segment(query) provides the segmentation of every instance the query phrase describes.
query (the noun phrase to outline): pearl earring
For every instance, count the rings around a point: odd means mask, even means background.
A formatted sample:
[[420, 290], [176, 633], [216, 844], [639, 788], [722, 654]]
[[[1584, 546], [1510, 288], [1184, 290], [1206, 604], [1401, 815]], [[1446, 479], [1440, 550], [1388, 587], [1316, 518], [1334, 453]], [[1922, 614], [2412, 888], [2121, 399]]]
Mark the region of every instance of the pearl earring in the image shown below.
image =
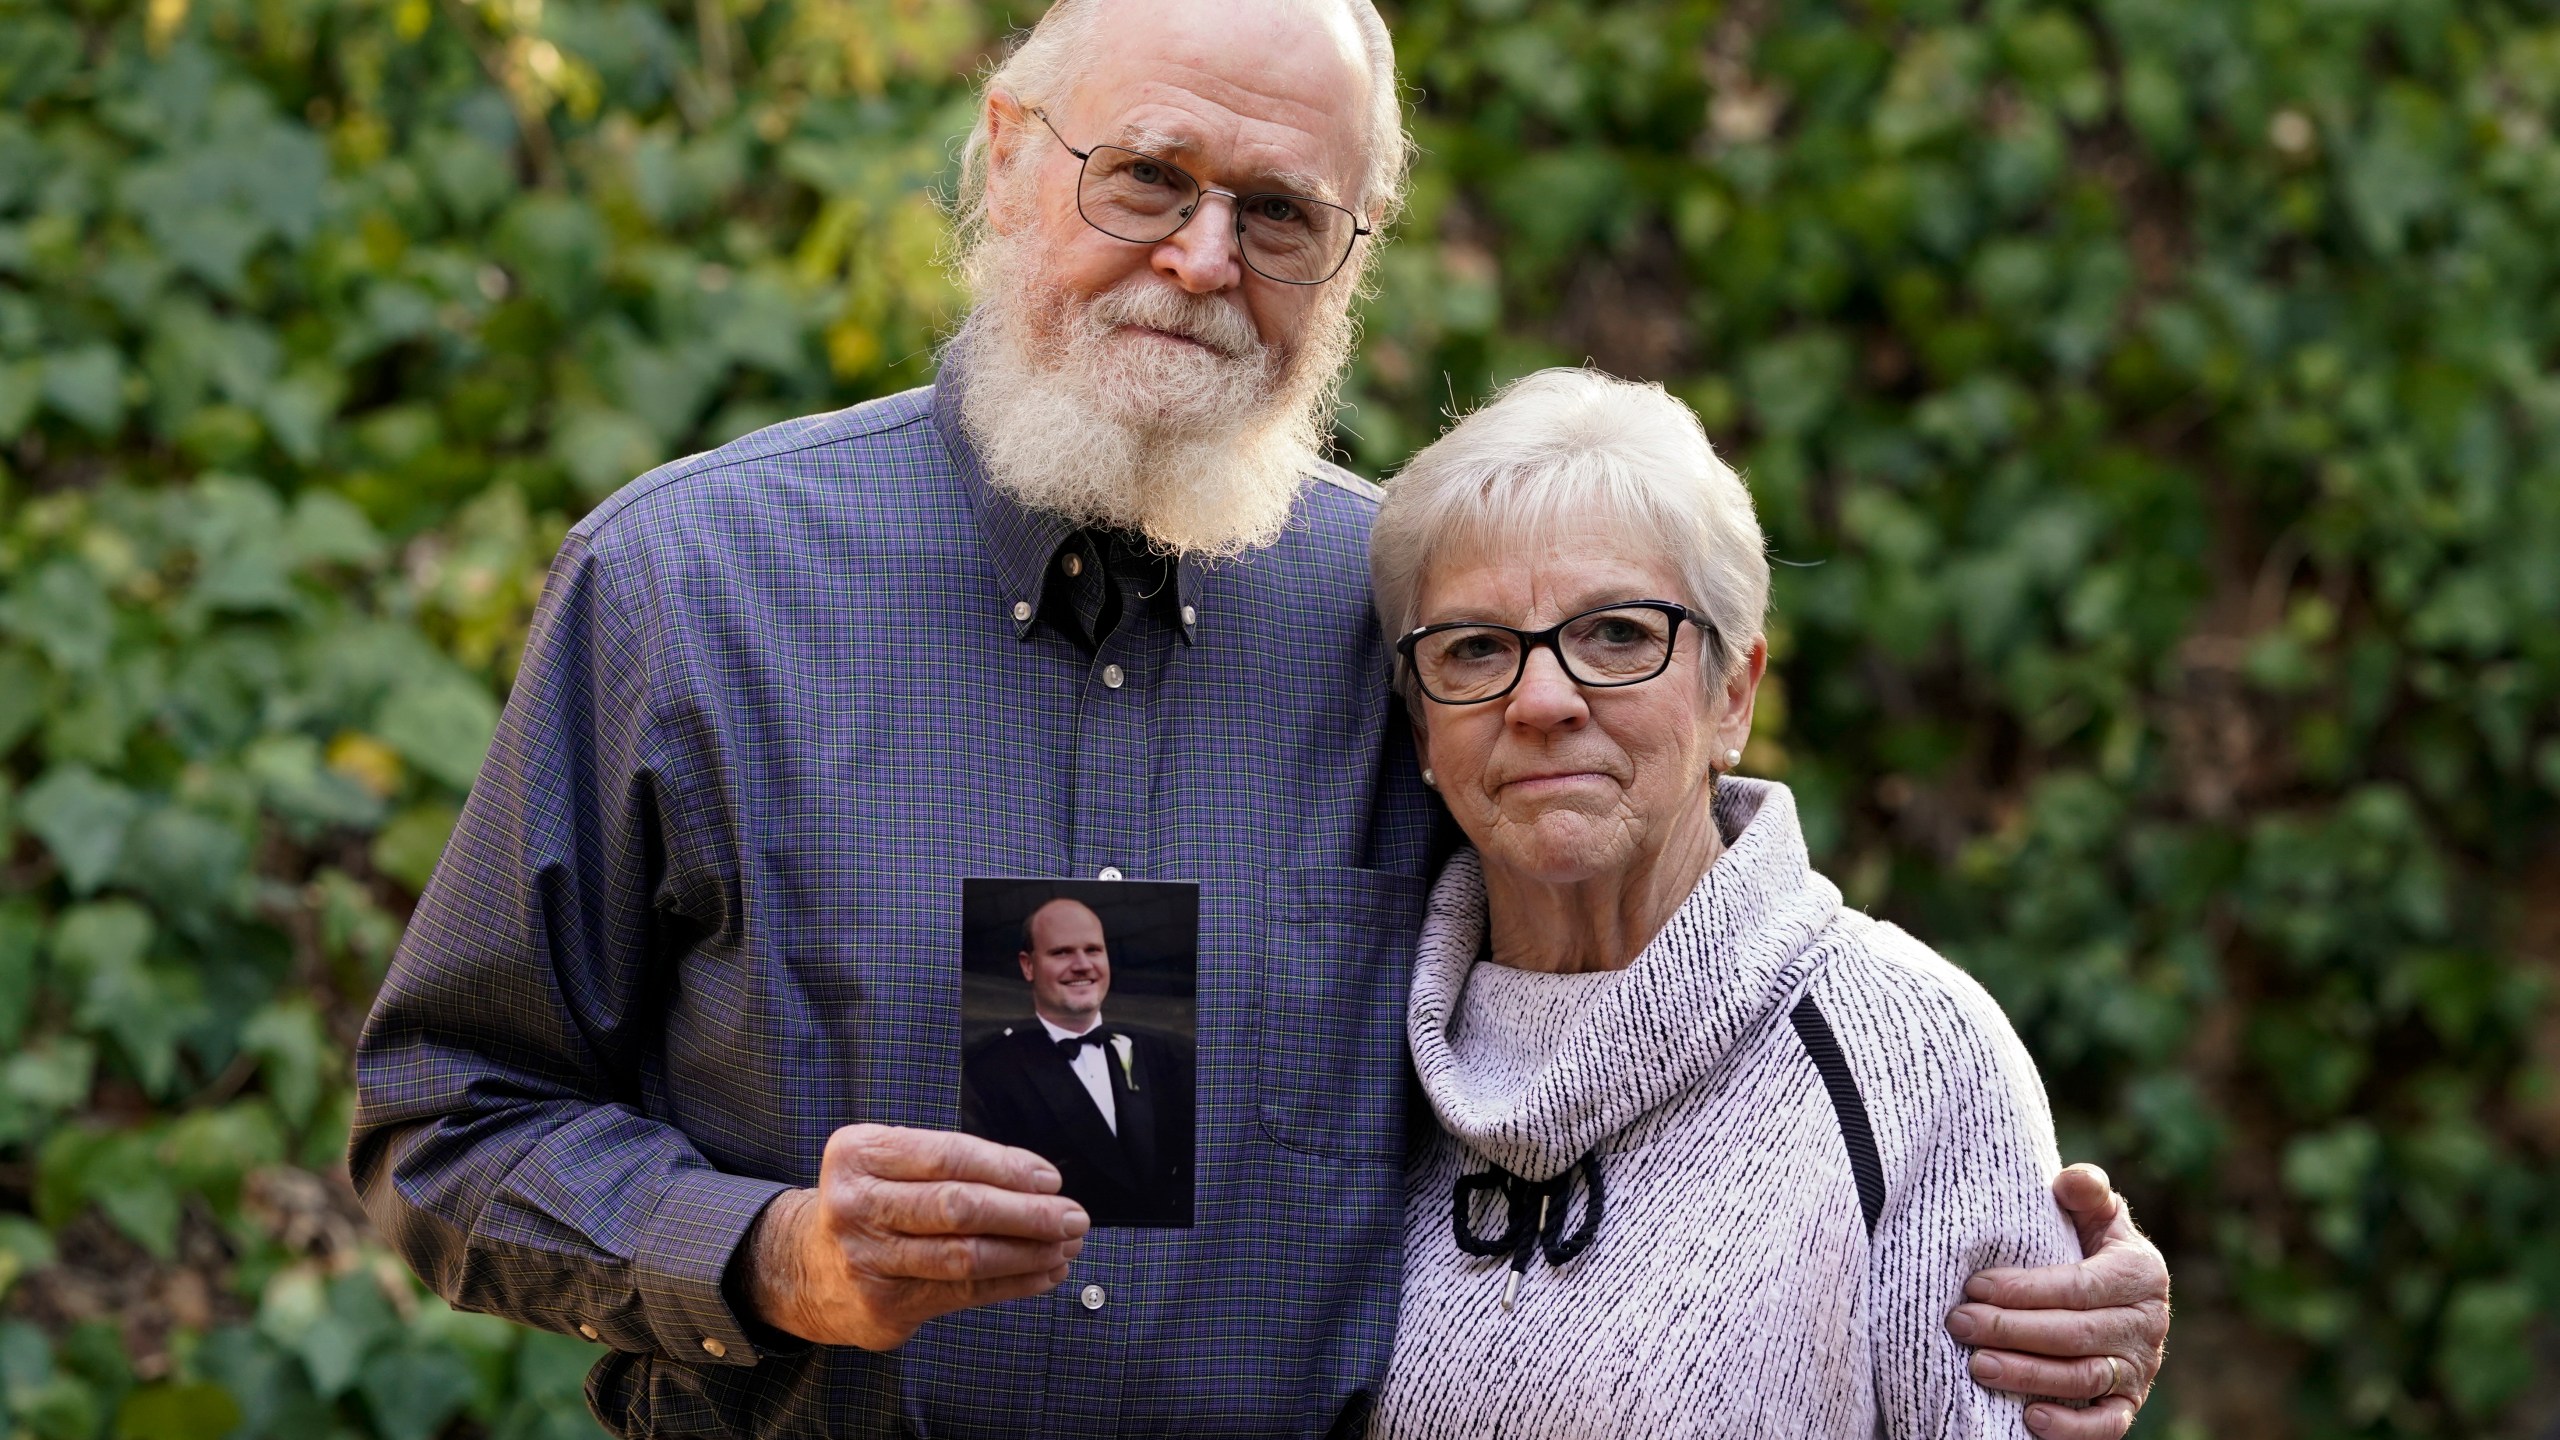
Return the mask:
[[1738, 749], [1728, 749], [1725, 759], [1728, 769], [1738, 767], [1743, 753]]
[[1421, 772], [1421, 778], [1426, 787], [1436, 788], [1436, 778], [1433, 771], [1430, 767], [1424, 767]]

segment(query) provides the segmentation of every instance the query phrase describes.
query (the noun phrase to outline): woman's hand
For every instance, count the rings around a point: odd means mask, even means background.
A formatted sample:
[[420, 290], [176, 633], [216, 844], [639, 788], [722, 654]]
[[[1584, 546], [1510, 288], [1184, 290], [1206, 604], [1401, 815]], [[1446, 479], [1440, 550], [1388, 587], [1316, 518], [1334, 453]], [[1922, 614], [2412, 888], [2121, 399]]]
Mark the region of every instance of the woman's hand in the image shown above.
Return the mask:
[[2170, 1280], [2160, 1251], [2134, 1227], [2127, 1208], [2100, 1168], [2082, 1163], [2065, 1169], [2054, 1181], [2054, 1195], [2076, 1228], [2086, 1259], [2074, 1265], [1979, 1271], [1966, 1282], [1967, 1301], [1949, 1314], [1948, 1333], [1975, 1349], [1970, 1372], [1985, 1387], [2018, 1394], [2095, 1400], [2087, 1410], [2037, 1403], [2026, 1410], [2029, 1429], [2051, 1440], [2115, 1440], [2127, 1431], [2160, 1371], [2170, 1319]]

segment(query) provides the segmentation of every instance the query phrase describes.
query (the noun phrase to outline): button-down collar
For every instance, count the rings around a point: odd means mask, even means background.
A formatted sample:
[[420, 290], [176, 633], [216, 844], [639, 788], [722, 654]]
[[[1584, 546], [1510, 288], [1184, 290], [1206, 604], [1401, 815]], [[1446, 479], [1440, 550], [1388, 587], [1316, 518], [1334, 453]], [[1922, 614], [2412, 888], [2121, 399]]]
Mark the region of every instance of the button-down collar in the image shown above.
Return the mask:
[[[1001, 580], [1017, 638], [1028, 639], [1044, 607], [1048, 585], [1064, 578], [1054, 561], [1080, 528], [1062, 515], [1027, 506], [989, 481], [967, 436], [960, 414], [960, 387], [965, 383], [959, 345], [945, 359], [932, 399], [933, 422], [964, 479], [975, 515]], [[1196, 642], [1204, 570], [1199, 560], [1185, 555], [1176, 564], [1179, 624], [1186, 642]]]

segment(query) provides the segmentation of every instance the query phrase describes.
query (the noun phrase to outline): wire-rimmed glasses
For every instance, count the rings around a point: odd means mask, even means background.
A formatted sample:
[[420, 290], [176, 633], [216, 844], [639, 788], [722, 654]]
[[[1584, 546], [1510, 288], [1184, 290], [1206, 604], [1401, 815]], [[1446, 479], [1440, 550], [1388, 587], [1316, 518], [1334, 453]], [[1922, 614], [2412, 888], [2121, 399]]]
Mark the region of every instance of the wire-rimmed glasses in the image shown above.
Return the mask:
[[1106, 144], [1081, 150], [1065, 141], [1042, 109], [1030, 110], [1082, 165], [1077, 192], [1079, 214], [1093, 228], [1118, 240], [1151, 246], [1170, 238], [1194, 217], [1206, 195], [1226, 196], [1233, 203], [1240, 254], [1253, 271], [1279, 283], [1314, 286], [1331, 279], [1346, 263], [1359, 237], [1372, 233], [1349, 208], [1310, 197], [1273, 192], [1243, 194], [1206, 187], [1179, 166], [1140, 151]]
[[1587, 688], [1612, 688], [1642, 683], [1661, 675], [1670, 665], [1680, 624], [1690, 622], [1713, 638], [1714, 627], [1681, 604], [1640, 599], [1594, 608], [1535, 632], [1480, 621], [1457, 621], [1421, 627], [1406, 634], [1395, 645], [1426, 697], [1443, 705], [1471, 705], [1500, 699], [1513, 691], [1525, 673], [1528, 656], [1540, 646], [1554, 650], [1567, 677]]

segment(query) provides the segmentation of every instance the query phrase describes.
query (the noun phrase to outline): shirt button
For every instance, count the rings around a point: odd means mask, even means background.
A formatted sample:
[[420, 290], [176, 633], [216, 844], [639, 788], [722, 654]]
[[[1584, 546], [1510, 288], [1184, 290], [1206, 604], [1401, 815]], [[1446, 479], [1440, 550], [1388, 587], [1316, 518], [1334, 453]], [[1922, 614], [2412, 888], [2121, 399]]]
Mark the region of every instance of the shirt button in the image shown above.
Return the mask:
[[1011, 613], [1014, 619], [1018, 622], [1028, 621], [1032, 616], [1033, 608], [1028, 601], [1016, 601], [1012, 607]]
[[725, 1358], [727, 1351], [725, 1344], [716, 1338], [707, 1337], [702, 1340], [702, 1348], [714, 1358]]
[[1116, 664], [1109, 664], [1103, 670], [1102, 679], [1106, 688], [1115, 690], [1124, 687], [1126, 676], [1122, 667]]
[[1097, 879], [1103, 881], [1120, 881], [1123, 877], [1123, 873], [1118, 867], [1106, 865], [1100, 869], [1097, 875]]
[[600, 1340], [600, 1334], [597, 1328], [591, 1323], [583, 1323], [578, 1326], [578, 1333], [588, 1341], [593, 1342]]
[[1181, 609], [1181, 615], [1183, 622], [1186, 626], [1197, 624], [1198, 613], [1196, 607], [1191, 605], [1184, 605]]
[[1064, 573], [1071, 578], [1079, 576], [1083, 568], [1083, 562], [1080, 555], [1073, 553], [1068, 553], [1061, 560], [1061, 567]]
[[1089, 1311], [1097, 1311], [1104, 1307], [1107, 1302], [1107, 1293], [1104, 1287], [1097, 1283], [1089, 1283], [1083, 1287], [1079, 1295], [1079, 1303]]

